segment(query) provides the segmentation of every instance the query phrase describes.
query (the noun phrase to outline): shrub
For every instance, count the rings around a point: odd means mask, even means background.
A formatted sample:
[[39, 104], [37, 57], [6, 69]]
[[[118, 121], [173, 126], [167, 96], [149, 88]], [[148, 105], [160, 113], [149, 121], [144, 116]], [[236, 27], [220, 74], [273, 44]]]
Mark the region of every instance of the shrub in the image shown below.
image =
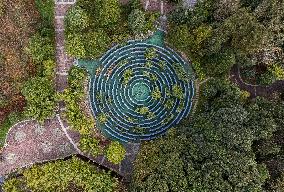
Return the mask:
[[125, 148], [117, 141], [113, 141], [108, 147], [106, 153], [107, 159], [111, 162], [115, 164], [118, 164], [125, 158], [126, 152]]
[[136, 9], [132, 10], [132, 11], [128, 17], [128, 23], [129, 27], [133, 32], [134, 34], [138, 34], [142, 33], [144, 28], [145, 22], [145, 16], [144, 12], [138, 9]]
[[131, 78], [132, 78], [133, 74], [133, 70], [131, 69], [126, 69], [123, 74], [123, 83], [122, 81], [123, 85], [127, 85]]
[[149, 60], [153, 59], [158, 56], [156, 52], [156, 49], [153, 47], [149, 48], [147, 48], [144, 55], [147, 60]]
[[203, 80], [206, 78], [206, 73], [202, 66], [201, 66], [200, 62], [196, 61], [193, 61], [192, 65], [196, 74], [197, 74], [198, 79], [202, 81]]
[[147, 107], [139, 107], [141, 108], [137, 108], [135, 111], [140, 114], [143, 115], [145, 115], [149, 113], [149, 108]]
[[97, 58], [103, 54], [107, 50], [110, 45], [110, 39], [106, 33], [102, 30], [98, 30], [95, 32], [90, 32], [84, 35], [84, 44], [86, 52], [86, 57], [95, 58]]
[[80, 141], [79, 146], [81, 150], [85, 153], [89, 153], [94, 157], [95, 157], [102, 153], [102, 151], [100, 147], [99, 146], [99, 140], [96, 139], [96, 138], [86, 135], [84, 135], [84, 137], [83, 135], [81, 139], [80, 137]]
[[67, 40], [65, 45], [65, 49], [68, 55], [78, 58], [82, 58], [86, 57], [86, 51], [84, 45], [84, 41], [83, 43], [82, 36], [80, 35], [75, 34], [71, 34], [67, 35]]
[[174, 106], [175, 105], [175, 101], [171, 98], [169, 100], [168, 98], [165, 104], [165, 108], [168, 110], [171, 110]]
[[4, 10], [5, 6], [3, 1], [1, 1], [0, 4], [0, 18], [3, 14], [4, 16]]
[[148, 60], [147, 62], [146, 60], [145, 67], [147, 68], [151, 68], [153, 65], [152, 61]]
[[149, 31], [153, 31], [157, 28], [155, 28], [155, 23], [158, 18], [161, 15], [157, 12], [153, 13], [146, 13], [145, 18], [146, 22], [145, 20], [144, 30], [143, 31], [147, 32], [149, 29]]
[[12, 126], [16, 123], [23, 119], [22, 114], [18, 113], [17, 115], [15, 112], [12, 112], [11, 115], [7, 116], [9, 117], [7, 118], [1, 123], [0, 128], [0, 148], [4, 146], [4, 143], [8, 132], [11, 127]]
[[50, 38], [46, 37], [43, 37], [38, 34], [35, 34], [30, 40], [28, 45], [25, 49], [25, 50], [31, 57], [36, 63], [41, 63], [45, 60], [52, 59], [54, 58], [55, 52], [53, 42]]
[[43, 165], [34, 165], [30, 168], [23, 171], [23, 178], [11, 178], [5, 181], [4, 186], [4, 192], [18, 192], [31, 191], [46, 192], [57, 191], [61, 192], [63, 191], [67, 191], [69, 186], [72, 186], [72, 189], [78, 188], [84, 191], [95, 191], [93, 192], [107, 191], [111, 192], [113, 191], [117, 191], [118, 185], [118, 180], [110, 175], [110, 173], [100, 170], [96, 167], [75, 157], [71, 159], [67, 160], [58, 160], [54, 162], [50, 162]]
[[78, 6], [75, 6], [70, 9], [67, 14], [64, 21], [65, 23], [67, 32], [70, 31], [74, 32], [78, 32], [83, 30], [87, 28], [89, 25], [89, 18], [87, 14], [83, 9]]
[[106, 28], [112, 27], [116, 25], [120, 19], [121, 17], [121, 11], [120, 4], [119, 0], [110, 0], [106, 1], [100, 1], [100, 3], [98, 3], [98, 17], [97, 17], [100, 23], [100, 25]]
[[22, 179], [13, 178], [6, 180], [3, 185], [3, 191], [6, 192], [26, 192], [27, 190], [25, 186], [24, 180]]
[[174, 69], [176, 74], [180, 80], [187, 82], [190, 80], [188, 75], [184, 68], [183, 68], [182, 64], [178, 63], [174, 63], [173, 66]]
[[158, 87], [154, 88], [156, 89], [151, 93], [152, 98], [155, 100], [159, 100], [161, 97], [161, 93]]
[[180, 100], [182, 100], [184, 97], [184, 92], [182, 88], [183, 87], [178, 86], [180, 85], [175, 84], [174, 86], [173, 84], [172, 90], [173, 96], [179, 99]]
[[55, 75], [55, 71], [56, 63], [54, 62], [55, 61], [50, 59], [48, 60], [43, 61], [43, 68], [44, 66], [43, 76], [51, 80], [53, 80], [53, 79]]
[[77, 67], [73, 67], [69, 70], [68, 75], [68, 84], [71, 89], [75, 92], [83, 92], [84, 82], [86, 78], [86, 73], [84, 69]]
[[90, 134], [94, 125], [94, 120], [83, 113], [81, 107], [80, 108], [80, 103], [84, 97], [84, 82], [86, 78], [86, 74], [84, 70], [80, 68], [76, 67], [72, 67], [69, 72], [68, 77], [68, 83], [69, 87], [68, 88], [64, 90], [64, 92], [58, 95], [59, 99], [63, 100], [66, 104], [66, 109], [65, 114], [66, 118], [72, 129], [79, 131], [80, 134], [85, 135]]
[[98, 120], [101, 124], [105, 124], [107, 121], [107, 115], [103, 113], [102, 113], [98, 115]]
[[56, 105], [55, 100], [55, 91], [52, 83], [49, 79], [40, 77], [36, 77], [31, 79], [25, 83], [24, 87], [22, 89], [22, 93], [25, 97], [27, 101], [27, 106], [25, 110], [25, 113], [27, 117], [35, 118], [36, 119], [41, 123], [43, 123], [45, 119], [52, 117], [55, 114], [54, 110]]
[[250, 92], [246, 91], [241, 91], [240, 99], [243, 101], [246, 101], [250, 96]]
[[283, 66], [276, 64], [272, 64], [274, 65], [270, 65], [268, 68], [268, 71], [272, 73], [272, 74], [275, 78], [277, 80], [284, 80], [284, 67], [281, 67]]
[[42, 20], [44, 23], [44, 25], [51, 27], [53, 26], [54, 16], [54, 1], [52, 0], [35, 0], [35, 2], [36, 6], [39, 11], [41, 15]]

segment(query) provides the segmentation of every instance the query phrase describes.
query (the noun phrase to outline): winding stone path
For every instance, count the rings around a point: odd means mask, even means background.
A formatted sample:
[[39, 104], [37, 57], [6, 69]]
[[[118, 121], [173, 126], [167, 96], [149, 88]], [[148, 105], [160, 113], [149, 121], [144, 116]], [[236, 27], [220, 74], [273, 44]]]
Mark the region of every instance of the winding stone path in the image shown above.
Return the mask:
[[272, 84], [268, 86], [258, 85], [254, 85], [245, 83], [240, 76], [240, 71], [238, 66], [236, 65], [234, 65], [231, 70], [230, 73], [230, 80], [236, 84], [238, 85], [241, 90], [244, 90], [250, 93], [251, 98], [254, 98], [258, 96], [269, 98], [272, 98], [274, 93], [279, 93], [284, 92], [284, 80], [280, 81], [277, 81]]

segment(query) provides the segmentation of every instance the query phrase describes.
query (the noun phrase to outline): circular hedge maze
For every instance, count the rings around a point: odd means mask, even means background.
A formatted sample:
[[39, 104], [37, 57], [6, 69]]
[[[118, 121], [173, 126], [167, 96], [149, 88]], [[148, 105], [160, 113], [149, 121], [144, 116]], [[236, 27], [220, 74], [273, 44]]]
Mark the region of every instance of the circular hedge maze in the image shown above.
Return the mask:
[[166, 132], [169, 128], [173, 127], [183, 118], [189, 114], [192, 104], [192, 99], [194, 92], [193, 79], [193, 74], [189, 64], [184, 61], [179, 55], [169, 48], [165, 47], [161, 47], [139, 41], [129, 41], [127, 44], [113, 47], [100, 59], [100, 65], [90, 80], [90, 101], [92, 110], [97, 120], [97, 124], [101, 131], [109, 137], [124, 142], [137, 142], [143, 140], [150, 140]]

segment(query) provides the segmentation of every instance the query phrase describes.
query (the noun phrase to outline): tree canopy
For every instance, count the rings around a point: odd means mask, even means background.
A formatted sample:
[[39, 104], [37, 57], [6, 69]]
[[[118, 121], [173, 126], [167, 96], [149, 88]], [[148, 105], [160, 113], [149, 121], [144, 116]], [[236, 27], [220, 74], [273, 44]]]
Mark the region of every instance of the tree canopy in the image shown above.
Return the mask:
[[26, 82], [22, 90], [22, 93], [25, 97], [27, 101], [27, 106], [25, 110], [26, 115], [29, 117], [34, 118], [40, 121], [42, 124], [45, 119], [50, 118], [54, 115], [54, 110], [56, 105], [55, 98], [55, 92], [52, 81], [46, 78], [42, 77], [35, 77]]
[[[237, 88], [228, 82], [221, 80], [211, 80], [203, 87], [201, 99], [202, 103], [193, 119], [193, 122], [184, 121], [180, 125], [169, 132], [167, 136], [144, 144], [141, 149], [135, 162], [135, 167], [133, 179], [131, 185], [131, 190], [136, 191], [263, 191], [266, 184], [269, 180], [273, 170], [268, 169], [264, 161], [257, 160], [255, 151], [253, 147], [255, 142], [265, 139], [270, 139], [276, 131], [282, 129], [283, 122], [282, 118], [284, 114], [282, 110], [278, 111], [280, 103], [270, 102], [263, 99], [258, 99], [250, 103], [242, 98], [242, 92]], [[267, 105], [273, 106], [273, 110], [267, 111]]]

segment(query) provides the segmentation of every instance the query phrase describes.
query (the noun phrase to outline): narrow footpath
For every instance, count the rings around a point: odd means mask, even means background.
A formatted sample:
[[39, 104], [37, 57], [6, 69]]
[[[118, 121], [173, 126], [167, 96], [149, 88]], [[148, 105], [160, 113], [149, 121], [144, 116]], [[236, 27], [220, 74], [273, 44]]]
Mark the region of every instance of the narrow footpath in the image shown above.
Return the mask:
[[275, 93], [280, 93], [284, 92], [284, 80], [281, 81], [277, 81], [272, 84], [268, 86], [258, 85], [254, 85], [246, 83], [243, 81], [240, 75], [240, 71], [238, 66], [236, 65], [234, 65], [231, 70], [230, 73], [230, 79], [233, 83], [237, 84], [240, 89], [249, 92], [251, 96], [251, 98], [255, 98], [255, 97], [259, 96], [267, 98], [272, 98], [274, 94]]

